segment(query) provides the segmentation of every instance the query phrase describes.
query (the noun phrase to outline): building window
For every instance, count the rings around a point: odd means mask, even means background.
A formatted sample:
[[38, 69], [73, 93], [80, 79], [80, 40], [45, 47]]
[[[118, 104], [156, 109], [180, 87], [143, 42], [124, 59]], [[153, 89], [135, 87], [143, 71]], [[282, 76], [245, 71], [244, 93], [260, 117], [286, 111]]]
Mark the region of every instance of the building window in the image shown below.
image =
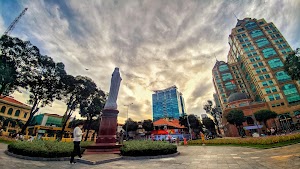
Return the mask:
[[257, 27], [257, 24], [254, 22], [247, 22], [249, 23], [245, 24], [246, 29], [248, 29], [249, 30]]
[[12, 115], [13, 109], [11, 108], [9, 109], [7, 114], [10, 115]]
[[222, 77], [223, 82], [224, 81], [228, 80], [232, 80], [233, 78], [231, 74], [232, 73], [225, 73], [221, 75]]
[[228, 70], [229, 70], [228, 66], [224, 64], [219, 66], [219, 71], [222, 72]]
[[265, 58], [268, 58], [276, 55], [277, 54], [273, 48], [265, 48], [267, 49], [263, 49], [262, 51]]
[[275, 58], [277, 59], [273, 59], [269, 61], [268, 62], [268, 63], [272, 69], [277, 69], [275, 68], [283, 67], [284, 66], [282, 62], [279, 58]]
[[4, 106], [2, 106], [1, 111], [1, 113], [5, 113], [6, 107]]
[[236, 85], [231, 83], [232, 82], [228, 82], [226, 83], [225, 84], [225, 88], [229, 90], [231, 90], [236, 89]]
[[276, 72], [275, 75], [278, 81], [280, 82], [284, 82], [290, 80], [291, 80], [291, 78], [287, 73], [283, 71], [278, 71], [280, 72]]
[[295, 85], [293, 84], [287, 84], [282, 87], [283, 92], [286, 97], [289, 104], [294, 103], [296, 103], [300, 101], [300, 96], [297, 90]]
[[251, 31], [250, 34], [252, 38], [255, 38], [263, 35], [262, 31], [260, 30], [253, 30], [255, 31]]
[[19, 116], [20, 114], [20, 110], [16, 110], [15, 115], [15, 116]]
[[275, 100], [273, 95], [272, 95], [268, 96], [268, 97], [270, 101], [274, 101]]
[[23, 114], [25, 115], [22, 117], [26, 118], [28, 114], [27, 112]]
[[266, 38], [263, 38], [259, 39], [255, 41], [259, 48], [261, 48], [269, 44], [269, 42]]

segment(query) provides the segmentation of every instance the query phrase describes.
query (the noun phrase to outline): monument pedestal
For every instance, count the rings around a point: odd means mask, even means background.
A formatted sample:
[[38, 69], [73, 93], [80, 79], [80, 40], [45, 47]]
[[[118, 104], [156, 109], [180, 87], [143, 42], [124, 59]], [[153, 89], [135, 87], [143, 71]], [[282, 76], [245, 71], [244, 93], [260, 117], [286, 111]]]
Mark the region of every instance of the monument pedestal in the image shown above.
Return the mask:
[[105, 153], [120, 153], [120, 147], [123, 145], [116, 144], [116, 139], [117, 121], [117, 117], [119, 112], [118, 110], [114, 110], [104, 109], [101, 117], [102, 117], [99, 128], [98, 137], [95, 144], [91, 145], [86, 148], [86, 150], [85, 154]]

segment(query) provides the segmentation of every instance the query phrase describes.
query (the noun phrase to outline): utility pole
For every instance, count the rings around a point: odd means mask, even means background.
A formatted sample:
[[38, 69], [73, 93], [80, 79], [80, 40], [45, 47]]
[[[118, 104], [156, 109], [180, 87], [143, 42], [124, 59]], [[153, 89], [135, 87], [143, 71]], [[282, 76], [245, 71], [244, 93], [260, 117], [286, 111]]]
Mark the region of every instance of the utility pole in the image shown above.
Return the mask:
[[128, 140], [128, 130], [127, 132], [128, 126], [128, 113], [130, 105], [134, 104], [133, 103], [129, 103], [131, 104], [123, 105], [127, 107], [127, 114], [126, 127], [126, 140]]

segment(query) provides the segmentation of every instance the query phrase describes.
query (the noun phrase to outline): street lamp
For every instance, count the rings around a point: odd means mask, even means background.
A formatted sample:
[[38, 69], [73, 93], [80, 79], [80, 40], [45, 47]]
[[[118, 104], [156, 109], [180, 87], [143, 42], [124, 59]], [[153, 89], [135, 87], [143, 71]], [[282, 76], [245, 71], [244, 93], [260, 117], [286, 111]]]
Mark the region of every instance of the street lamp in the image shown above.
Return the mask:
[[128, 130], [127, 132], [128, 124], [128, 112], [130, 105], [134, 104], [133, 103], [129, 103], [131, 104], [123, 105], [127, 107], [127, 116], [126, 129], [126, 140], [128, 140]]

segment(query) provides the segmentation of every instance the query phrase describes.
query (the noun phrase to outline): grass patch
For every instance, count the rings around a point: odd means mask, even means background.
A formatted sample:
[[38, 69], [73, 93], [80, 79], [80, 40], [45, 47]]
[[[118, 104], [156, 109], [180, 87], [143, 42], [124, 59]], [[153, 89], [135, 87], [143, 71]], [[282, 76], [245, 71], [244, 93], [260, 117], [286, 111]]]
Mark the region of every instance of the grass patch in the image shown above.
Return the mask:
[[[297, 134], [293, 134], [278, 136], [272, 136], [256, 138], [250, 137], [252, 138], [224, 138], [209, 140], [204, 141], [204, 145], [219, 146], [217, 145], [223, 146], [227, 146], [225, 145], [232, 146], [239, 146], [257, 148], [263, 149], [270, 148], [280, 147], [288, 145], [300, 143], [300, 133], [295, 133]], [[193, 140], [188, 142], [189, 145], [201, 145], [203, 144], [202, 140]]]
[[[52, 141], [34, 140], [33, 142], [23, 141], [15, 141], [8, 145], [8, 151], [12, 153], [25, 156], [36, 157], [54, 158], [63, 157], [70, 157], [73, 150], [73, 143], [71, 142], [64, 142]], [[82, 142], [83, 146], [87, 146], [93, 142]], [[81, 149], [83, 154], [85, 149]]]
[[126, 141], [119, 151], [121, 151], [121, 155], [126, 156], [152, 156], [163, 155], [172, 154], [177, 152], [177, 146], [175, 145], [173, 145], [167, 142], [157, 141]]

